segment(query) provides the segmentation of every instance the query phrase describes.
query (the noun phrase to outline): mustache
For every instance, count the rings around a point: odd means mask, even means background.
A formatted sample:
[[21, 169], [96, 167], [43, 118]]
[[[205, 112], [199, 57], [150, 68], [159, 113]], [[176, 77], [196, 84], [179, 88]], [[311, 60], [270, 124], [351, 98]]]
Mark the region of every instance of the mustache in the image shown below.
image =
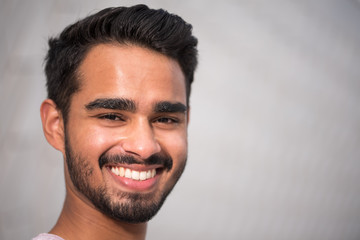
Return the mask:
[[133, 156], [132, 155], [124, 154], [113, 154], [111, 155], [105, 152], [99, 158], [99, 165], [100, 169], [106, 164], [125, 164], [129, 165], [134, 164], [140, 164], [149, 166], [150, 165], [163, 165], [166, 170], [170, 170], [171, 169], [173, 165], [173, 161], [171, 157], [161, 154], [155, 154], [144, 160], [139, 160]]

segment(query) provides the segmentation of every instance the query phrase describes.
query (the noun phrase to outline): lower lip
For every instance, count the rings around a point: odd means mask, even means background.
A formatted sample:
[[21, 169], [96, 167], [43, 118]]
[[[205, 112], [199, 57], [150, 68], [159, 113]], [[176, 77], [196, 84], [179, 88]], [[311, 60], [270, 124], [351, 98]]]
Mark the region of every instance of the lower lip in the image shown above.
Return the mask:
[[158, 181], [159, 175], [160, 174], [155, 175], [155, 177], [145, 180], [142, 181], [134, 180], [130, 178], [121, 177], [116, 175], [108, 168], [106, 168], [110, 174], [115, 180], [115, 181], [127, 190], [131, 192], [146, 191], [151, 191], [155, 186]]

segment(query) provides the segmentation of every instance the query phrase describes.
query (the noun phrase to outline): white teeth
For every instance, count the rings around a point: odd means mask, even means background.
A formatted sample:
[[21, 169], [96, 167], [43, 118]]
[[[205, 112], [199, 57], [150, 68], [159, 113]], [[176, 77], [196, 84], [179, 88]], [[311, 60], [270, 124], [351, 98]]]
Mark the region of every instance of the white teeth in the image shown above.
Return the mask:
[[132, 179], [137, 180], [141, 179], [140, 178], [140, 176], [138, 175], [140, 175], [138, 171], [133, 170], [132, 173]]
[[120, 167], [121, 168], [115, 167], [111, 167], [111, 171], [116, 175], [122, 177], [130, 178], [134, 180], [140, 180], [142, 181], [151, 178], [155, 177], [156, 173], [156, 169], [154, 169], [146, 171], [137, 171], [126, 168]]
[[132, 177], [131, 170], [130, 169], [126, 169], [125, 172], [125, 177], [127, 178], [131, 178]]
[[152, 171], [150, 170], [149, 169], [146, 173], [146, 178], [151, 178], [152, 174]]
[[122, 167], [120, 167], [119, 176], [124, 177], [125, 175], [125, 169]]
[[146, 177], [147, 175], [145, 171], [141, 171], [143, 172], [140, 172], [140, 177], [139, 175], [140, 180], [146, 180]]

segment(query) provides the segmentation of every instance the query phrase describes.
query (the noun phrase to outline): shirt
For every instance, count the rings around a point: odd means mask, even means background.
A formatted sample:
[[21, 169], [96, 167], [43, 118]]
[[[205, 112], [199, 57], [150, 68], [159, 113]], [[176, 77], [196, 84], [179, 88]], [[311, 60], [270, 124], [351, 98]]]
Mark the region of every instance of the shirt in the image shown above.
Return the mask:
[[44, 233], [42, 233], [40, 234], [31, 240], [64, 240], [64, 239], [56, 235], [52, 234]]

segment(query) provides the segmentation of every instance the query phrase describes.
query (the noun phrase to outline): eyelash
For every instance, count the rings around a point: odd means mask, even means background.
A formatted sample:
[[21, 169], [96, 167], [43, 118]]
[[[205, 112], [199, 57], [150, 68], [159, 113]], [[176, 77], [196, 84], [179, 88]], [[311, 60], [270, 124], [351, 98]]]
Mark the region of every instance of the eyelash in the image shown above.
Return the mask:
[[166, 117], [159, 117], [161, 118], [157, 118], [155, 121], [160, 123], [169, 124], [179, 123], [179, 120], [174, 118]]
[[107, 114], [99, 116], [100, 119], [104, 119], [114, 121], [124, 121], [123, 117], [120, 115], [109, 113], [111, 114]]

